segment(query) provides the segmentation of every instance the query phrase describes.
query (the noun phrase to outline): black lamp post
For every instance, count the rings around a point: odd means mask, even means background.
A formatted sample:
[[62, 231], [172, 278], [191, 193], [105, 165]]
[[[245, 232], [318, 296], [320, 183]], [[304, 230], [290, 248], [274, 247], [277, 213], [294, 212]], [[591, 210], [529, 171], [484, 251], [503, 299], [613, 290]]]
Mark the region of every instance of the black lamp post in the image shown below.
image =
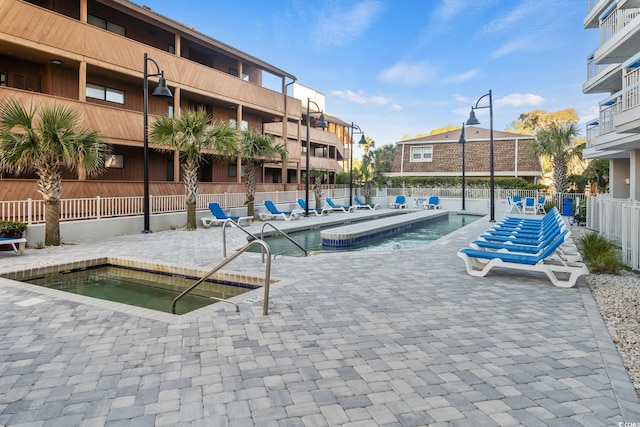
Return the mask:
[[[350, 161], [349, 166], [350, 164], [349, 175], [349, 187], [350, 191], [349, 204], [350, 208], [352, 206], [353, 190], [352, 192], [353, 178], [353, 169], [352, 165], [353, 157], [353, 137], [355, 133], [361, 134], [362, 135], [358, 145], [366, 144], [366, 140], [363, 132], [360, 127], [352, 122], [351, 125], [350, 151]], [[358, 132], [353, 131], [357, 127]]]
[[465, 124], [463, 121], [460, 137], [458, 142], [462, 145], [462, 207], [461, 211], [465, 211], [465, 147], [466, 143], [465, 134]]
[[[143, 148], [144, 154], [144, 226], [143, 233], [151, 233], [150, 226], [149, 185], [149, 166], [148, 143], [148, 78], [158, 76], [160, 77], [158, 85], [153, 91], [152, 96], [170, 98], [174, 97], [167, 86], [163, 71], [160, 71], [159, 67], [156, 61], [148, 57], [147, 53], [144, 53], [144, 81], [143, 85], [144, 93], [144, 144]], [[148, 61], [150, 61], [155, 65], [157, 72], [153, 74], [148, 74]]]
[[[309, 216], [309, 198], [310, 176], [310, 107], [311, 102], [320, 110], [318, 104], [308, 98], [307, 101], [306, 133], [306, 177], [305, 181], [306, 185], [305, 190], [305, 216]], [[326, 122], [322, 111], [320, 111], [320, 116], [318, 121], [315, 127], [324, 129], [328, 127]]]
[[[474, 110], [476, 109], [489, 108], [490, 116], [490, 189], [490, 222], [495, 222], [495, 203], [494, 196], [495, 192], [494, 171], [494, 146], [493, 123], [493, 116], [492, 93], [490, 89], [489, 92], [478, 99], [474, 107], [472, 106], [469, 118], [466, 123], [466, 125], [477, 125], [481, 122], [476, 118]], [[478, 107], [479, 102], [487, 96], [489, 100], [489, 105], [480, 107]]]

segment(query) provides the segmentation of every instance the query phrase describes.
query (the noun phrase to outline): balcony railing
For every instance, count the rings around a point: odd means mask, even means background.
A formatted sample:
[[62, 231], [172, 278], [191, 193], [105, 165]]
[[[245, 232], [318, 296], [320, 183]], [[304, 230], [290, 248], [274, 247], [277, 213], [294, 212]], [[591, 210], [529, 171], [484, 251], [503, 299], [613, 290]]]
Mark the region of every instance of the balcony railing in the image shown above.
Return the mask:
[[587, 81], [588, 81], [595, 77], [606, 68], [609, 64], [598, 64], [594, 61], [594, 57], [595, 56], [591, 55], [588, 60], [587, 65]]
[[639, 89], [640, 79], [640, 68], [627, 69], [627, 71], [623, 77], [623, 83], [622, 110], [625, 111], [636, 107], [640, 105], [640, 93]]
[[601, 46], [613, 37], [640, 14], [640, 8], [631, 8], [627, 9], [618, 9], [614, 11], [601, 20], [600, 25], [600, 44]]
[[615, 115], [619, 112], [619, 101], [618, 98], [614, 104], [601, 107], [599, 119], [599, 135], [603, 135], [615, 131], [614, 119]]

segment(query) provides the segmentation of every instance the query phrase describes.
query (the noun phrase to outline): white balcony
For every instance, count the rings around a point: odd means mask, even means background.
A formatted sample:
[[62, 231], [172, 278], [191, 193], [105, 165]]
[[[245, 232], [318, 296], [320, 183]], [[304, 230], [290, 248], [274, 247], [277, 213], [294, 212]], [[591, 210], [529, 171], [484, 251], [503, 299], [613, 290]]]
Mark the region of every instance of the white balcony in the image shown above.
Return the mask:
[[606, 64], [621, 63], [638, 52], [638, 46], [640, 46], [640, 8], [626, 8], [624, 9], [616, 9], [600, 20], [600, 47], [594, 52], [594, 61], [598, 64]]
[[615, 118], [615, 131], [619, 133], [640, 133], [640, 62], [634, 62], [640, 55], [636, 55], [623, 64], [623, 89], [621, 95], [621, 107], [620, 111]]
[[597, 64], [594, 60], [594, 56], [592, 55], [588, 58], [587, 65], [587, 80], [583, 85], [582, 89], [584, 94], [599, 93], [607, 92], [610, 93], [619, 91], [622, 87], [622, 70], [619, 64]]
[[585, 29], [592, 28], [599, 28], [599, 17], [609, 8], [612, 3], [615, 4], [615, 0], [588, 0], [588, 13], [584, 20], [583, 24]]

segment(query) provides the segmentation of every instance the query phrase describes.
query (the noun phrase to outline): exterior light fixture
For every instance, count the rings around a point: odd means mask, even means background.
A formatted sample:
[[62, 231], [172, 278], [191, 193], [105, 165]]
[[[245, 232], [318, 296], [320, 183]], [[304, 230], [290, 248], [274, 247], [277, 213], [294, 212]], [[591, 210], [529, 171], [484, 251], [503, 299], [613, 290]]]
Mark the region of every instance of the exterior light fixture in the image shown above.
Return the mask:
[[[481, 123], [476, 117], [474, 109], [478, 109], [489, 108], [490, 116], [490, 184], [489, 182], [490, 190], [490, 222], [495, 222], [495, 182], [494, 159], [494, 143], [493, 120], [492, 92], [490, 89], [489, 92], [481, 97], [476, 101], [475, 106], [472, 106], [469, 118], [466, 123], [466, 125], [477, 125]], [[489, 105], [478, 107], [479, 102], [486, 97], [488, 97]]]
[[[310, 176], [310, 107], [311, 102], [320, 110], [318, 104], [308, 98], [307, 101], [306, 132], [306, 157], [305, 198], [305, 216], [309, 216], [309, 198]], [[323, 111], [320, 111], [319, 119], [315, 126], [317, 128], [327, 129], [328, 125], [325, 119]]]
[[[158, 97], [173, 98], [173, 95], [167, 85], [164, 76], [164, 71], [161, 71], [156, 61], [148, 57], [147, 53], [144, 53], [144, 81], [143, 86], [144, 108], [143, 112], [144, 120], [144, 144], [143, 146], [144, 158], [144, 226], [143, 233], [150, 233], [150, 211], [149, 188], [149, 165], [148, 142], [148, 78], [160, 76], [159, 83], [152, 93], [152, 96]], [[156, 73], [149, 75], [148, 68], [148, 62], [150, 61], [156, 66]]]

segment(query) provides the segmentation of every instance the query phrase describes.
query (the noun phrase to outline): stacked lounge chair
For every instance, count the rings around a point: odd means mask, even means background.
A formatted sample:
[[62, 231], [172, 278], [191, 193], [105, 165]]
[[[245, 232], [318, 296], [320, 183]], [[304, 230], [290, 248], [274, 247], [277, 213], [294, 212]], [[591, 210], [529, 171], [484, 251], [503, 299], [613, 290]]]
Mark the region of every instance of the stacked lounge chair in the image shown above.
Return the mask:
[[555, 207], [540, 219], [530, 219], [507, 217], [473, 241], [468, 248], [461, 249], [457, 255], [464, 261], [468, 274], [478, 277], [485, 277], [493, 267], [500, 267], [528, 271], [539, 271], [545, 273], [554, 285], [560, 287], [573, 287], [579, 277], [589, 273], [585, 264], [581, 262], [580, 255], [570, 239], [570, 233], [558, 211]]

